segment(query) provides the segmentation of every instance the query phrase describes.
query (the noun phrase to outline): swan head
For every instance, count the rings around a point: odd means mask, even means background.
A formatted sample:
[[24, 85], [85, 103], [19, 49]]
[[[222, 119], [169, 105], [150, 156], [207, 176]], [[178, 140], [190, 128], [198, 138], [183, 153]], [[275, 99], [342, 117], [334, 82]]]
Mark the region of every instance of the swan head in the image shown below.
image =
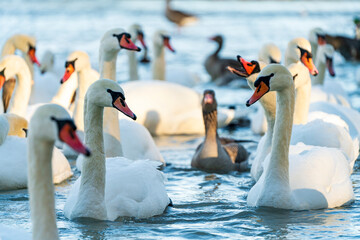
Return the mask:
[[153, 38], [154, 48], [157, 49], [163, 49], [163, 47], [164, 47], [168, 48], [171, 52], [175, 52], [175, 51], [171, 45], [170, 42], [170, 38], [171, 38], [167, 31], [161, 30], [159, 30], [155, 32]]
[[215, 93], [213, 90], [209, 89], [205, 90], [204, 90], [203, 96], [202, 105], [203, 114], [206, 114], [215, 111], [217, 108], [217, 102], [215, 97]]
[[145, 49], [147, 49], [147, 46], [144, 39], [144, 33], [142, 28], [141, 25], [134, 23], [136, 24], [132, 24], [129, 28], [129, 32], [132, 38], [131, 39], [135, 44], [137, 40], [140, 41], [140, 42], [144, 48]]
[[335, 72], [333, 66], [333, 56], [335, 51], [333, 46], [329, 44], [324, 44], [326, 45], [319, 46], [317, 54], [317, 61], [322, 62], [320, 63], [326, 64], [326, 66], [328, 70], [330, 75], [333, 77], [335, 76]]
[[240, 64], [240, 66], [239, 67], [233, 66], [228, 66], [227, 69], [231, 72], [241, 77], [246, 77], [250, 88], [254, 89], [254, 83], [259, 73], [267, 64], [263, 62], [254, 60], [250, 62], [246, 61], [245, 59], [238, 55], [237, 59]]
[[62, 107], [56, 104], [46, 104], [39, 107], [35, 112], [29, 123], [28, 138], [36, 138], [43, 141], [47, 142], [51, 142], [60, 141], [65, 143], [77, 152], [81, 153], [87, 156], [90, 156], [90, 152], [81, 142], [78, 137], [76, 133], [76, 127], [68, 112]]
[[260, 50], [259, 53], [258, 57], [259, 61], [263, 62], [267, 64], [278, 63], [278, 65], [281, 61], [281, 52], [279, 48], [274, 44], [270, 43], [266, 44], [264, 44]]
[[311, 29], [309, 33], [309, 40], [311, 44], [320, 45], [322, 45], [326, 43], [325, 40], [325, 33], [323, 29], [318, 27]]
[[109, 30], [103, 35], [103, 36], [100, 42], [100, 51], [103, 52], [109, 53], [113, 53], [117, 54], [121, 49], [125, 49], [135, 51], [141, 51], [141, 49], [134, 44], [131, 40], [131, 35], [121, 28], [117, 28]]
[[41, 60], [41, 64], [42, 63], [40, 67], [41, 74], [43, 74], [47, 72], [52, 70], [53, 69], [54, 61], [54, 54], [50, 51], [47, 50], [44, 54]]
[[291, 41], [288, 44], [286, 52], [287, 65], [301, 61], [308, 69], [310, 73], [311, 74], [315, 76], [319, 73], [315, 66], [313, 62], [313, 57], [311, 51], [311, 47], [310, 43], [307, 39], [303, 38], [296, 38]]
[[100, 79], [92, 84], [88, 89], [86, 94], [85, 101], [89, 101], [88, 104], [93, 104], [100, 107], [112, 107], [116, 109], [136, 121], [136, 116], [130, 109], [125, 101], [125, 95], [123, 89], [115, 82], [111, 80], [105, 79]]
[[254, 93], [251, 98], [247, 101], [246, 106], [250, 106], [257, 101], [269, 91], [281, 91], [287, 88], [292, 87], [294, 88], [293, 78], [291, 74], [287, 68], [279, 64], [271, 64], [262, 69], [257, 78], [254, 84], [255, 89]]
[[65, 82], [69, 79], [74, 72], [83, 70], [84, 69], [91, 68], [90, 58], [89, 57], [87, 53], [82, 51], [73, 51], [68, 57], [65, 63], [65, 72], [60, 82], [60, 83], [64, 83]]
[[3, 57], [0, 62], [0, 89], [1, 89], [6, 79], [14, 78], [19, 72], [23, 72], [25, 71], [28, 76], [31, 76], [30, 71], [25, 61], [22, 57], [15, 55], [8, 55], [4, 57]]
[[27, 54], [32, 62], [33, 63], [38, 65], [39, 67], [40, 65], [40, 64], [36, 56], [36, 39], [33, 37], [27, 35], [17, 34], [11, 38], [11, 39], [15, 47], [25, 54]]

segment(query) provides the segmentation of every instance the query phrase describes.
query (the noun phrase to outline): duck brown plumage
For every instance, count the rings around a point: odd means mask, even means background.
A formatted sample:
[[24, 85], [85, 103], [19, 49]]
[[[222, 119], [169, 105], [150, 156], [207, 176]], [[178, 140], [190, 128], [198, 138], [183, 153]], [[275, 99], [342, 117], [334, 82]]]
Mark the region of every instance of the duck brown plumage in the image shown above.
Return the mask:
[[239, 63], [235, 60], [234, 59], [222, 58], [219, 56], [219, 52], [220, 52], [223, 46], [223, 42], [224, 42], [223, 38], [221, 35], [217, 35], [209, 39], [215, 41], [218, 45], [218, 46], [215, 52], [209, 56], [207, 58], [204, 65], [206, 70], [211, 77], [212, 82], [213, 80], [218, 85], [225, 85], [235, 79], [239, 79], [239, 77], [232, 74], [227, 70], [227, 66], [235, 66], [239, 67]]
[[196, 16], [192, 15], [193, 14], [186, 13], [182, 11], [172, 9], [170, 5], [170, 0], [166, 0], [166, 9], [165, 14], [168, 20], [174, 23], [179, 27], [185, 26], [194, 23], [198, 20]]
[[198, 146], [192, 159], [191, 166], [207, 172], [226, 173], [233, 171], [244, 171], [248, 169], [247, 165], [248, 153], [244, 147], [240, 144], [235, 142], [235, 140], [228, 138], [219, 138], [217, 131], [217, 104], [214, 91], [210, 90], [205, 90], [202, 105], [205, 130], [205, 140]]

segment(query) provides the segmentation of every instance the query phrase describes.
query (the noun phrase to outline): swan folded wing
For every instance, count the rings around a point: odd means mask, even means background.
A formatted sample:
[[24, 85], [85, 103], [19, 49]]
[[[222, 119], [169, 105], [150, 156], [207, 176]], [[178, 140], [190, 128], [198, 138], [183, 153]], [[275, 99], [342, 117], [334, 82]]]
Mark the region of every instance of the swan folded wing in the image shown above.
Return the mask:
[[140, 218], [145, 218], [157, 215], [162, 214], [169, 203], [169, 199], [165, 190], [164, 181], [165, 179], [163, 174], [154, 167], [162, 164], [154, 161], [133, 161], [123, 158], [113, 158], [107, 161], [107, 168], [105, 198], [109, 220], [114, 220], [121, 216], [126, 216]]
[[[290, 186], [297, 198], [298, 209], [309, 209], [310, 205], [312, 209], [317, 208], [329, 208], [341, 206], [354, 198], [354, 195], [351, 182], [349, 175], [350, 170], [349, 165], [345, 156], [342, 152], [337, 149], [333, 148], [318, 147], [301, 144], [298, 144], [290, 148], [289, 164]], [[326, 198], [326, 205], [323, 199], [321, 198]], [[305, 199], [313, 199], [309, 202]], [[322, 197], [318, 194], [321, 193]]]

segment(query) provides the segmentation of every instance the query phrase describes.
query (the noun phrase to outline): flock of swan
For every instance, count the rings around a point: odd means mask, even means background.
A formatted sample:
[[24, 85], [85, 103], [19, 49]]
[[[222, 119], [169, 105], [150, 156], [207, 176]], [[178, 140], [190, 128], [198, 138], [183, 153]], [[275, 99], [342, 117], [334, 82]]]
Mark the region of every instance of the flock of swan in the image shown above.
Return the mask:
[[[205, 66], [213, 81], [219, 85], [226, 85], [234, 81], [245, 81], [254, 92], [245, 105], [250, 106], [259, 101], [261, 105], [251, 119], [251, 129], [258, 134], [264, 134], [252, 159], [239, 140], [219, 137], [218, 128], [225, 126], [237, 118], [235, 110], [219, 107], [213, 90], [205, 90], [202, 95], [191, 88], [200, 82], [197, 77], [183, 69], [170, 69], [166, 66], [165, 51], [175, 51], [170, 42], [170, 35], [165, 31], [156, 31], [153, 38], [154, 56], [149, 80], [139, 80], [136, 52], [140, 51], [135, 41], [141, 42], [143, 48], [147, 49], [142, 28], [136, 23], [126, 31], [121, 28], [110, 29], [101, 37], [99, 51], [99, 72], [92, 68], [88, 54], [82, 51], [74, 51], [67, 56], [60, 87], [59, 78], [51, 75], [38, 81], [34, 76], [34, 64], [38, 64], [42, 73], [49, 73], [53, 64], [53, 55], [48, 51], [40, 63], [36, 57], [36, 39], [26, 35], [12, 35], [4, 45], [0, 62], [0, 86], [2, 90], [0, 124], [0, 190], [14, 190], [29, 187], [32, 228], [32, 239], [59, 239], [55, 213], [54, 184], [60, 183], [73, 175], [68, 159], [76, 159], [76, 168], [82, 173], [72, 186], [63, 211], [67, 219], [88, 218], [113, 221], [120, 217], [146, 218], [162, 214], [172, 203], [166, 192], [165, 184], [166, 178], [161, 169], [167, 165], [151, 135], [205, 134], [204, 140], [195, 151], [190, 166], [207, 172], [226, 173], [233, 171], [250, 171], [255, 183], [248, 195], [247, 202], [249, 206], [302, 210], [339, 207], [354, 201], [354, 193], [350, 177], [359, 152], [360, 114], [352, 108], [346, 93], [338, 83], [325, 81], [326, 69], [331, 76], [335, 75], [332, 63], [334, 48], [327, 43], [322, 29], [316, 28], [310, 32], [309, 40], [299, 37], [289, 41], [285, 55], [285, 64], [281, 65], [281, 52], [275, 44], [266, 44], [260, 49], [258, 60], [247, 61], [239, 55], [236, 59], [224, 59], [219, 56], [223, 41], [220, 35], [210, 38], [218, 44], [218, 49], [206, 59]], [[130, 81], [118, 84], [116, 72], [117, 57], [125, 51], [128, 55]], [[0, 239], [13, 236], [5, 226], [0, 226]], [[16, 50], [21, 52], [22, 56], [15, 55]]]

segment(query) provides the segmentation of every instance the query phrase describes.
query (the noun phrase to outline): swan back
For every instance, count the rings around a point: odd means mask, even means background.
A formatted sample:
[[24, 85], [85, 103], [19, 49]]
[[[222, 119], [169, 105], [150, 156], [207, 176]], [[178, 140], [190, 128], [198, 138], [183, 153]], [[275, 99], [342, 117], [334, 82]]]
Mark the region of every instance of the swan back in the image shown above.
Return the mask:
[[26, 133], [25, 133], [24, 129], [28, 129], [28, 121], [24, 118], [15, 114], [9, 113], [5, 114], [4, 115], [9, 123], [10, 128], [9, 129], [8, 135], [11, 136], [18, 136], [24, 138], [26, 137]]
[[259, 53], [258, 57], [259, 61], [263, 62], [267, 64], [276, 63], [280, 63], [281, 61], [281, 52], [280, 50], [275, 44], [271, 43], [266, 43], [268, 44], [264, 44], [260, 50]]

